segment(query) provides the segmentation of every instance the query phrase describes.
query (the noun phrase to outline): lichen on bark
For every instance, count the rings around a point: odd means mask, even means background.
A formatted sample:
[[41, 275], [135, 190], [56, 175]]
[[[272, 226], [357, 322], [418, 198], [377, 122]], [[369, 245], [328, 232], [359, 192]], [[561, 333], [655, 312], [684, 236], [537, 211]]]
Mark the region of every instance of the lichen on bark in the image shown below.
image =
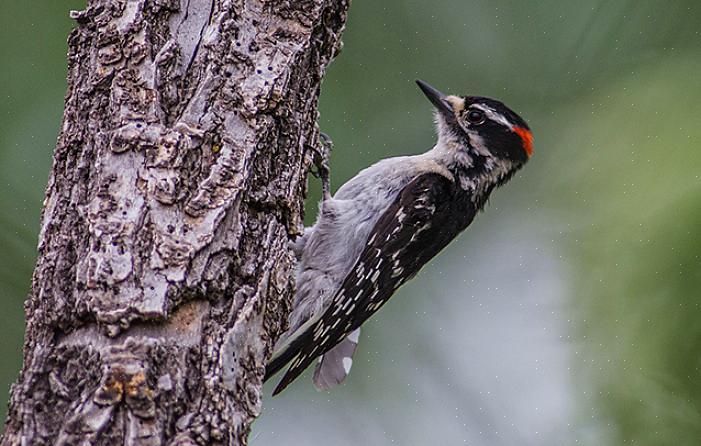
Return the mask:
[[38, 259], [26, 305], [27, 322], [23, 370], [13, 389], [2, 445], [85, 444], [166, 445], [245, 444], [250, 424], [260, 411], [262, 378], [266, 356], [285, 323], [292, 290], [290, 240], [299, 232], [307, 177], [317, 139], [317, 98], [324, 69], [338, 51], [348, 5], [347, 0], [91, 0], [84, 11], [72, 13], [77, 25], [69, 37], [68, 84], [64, 115], [44, 204]]

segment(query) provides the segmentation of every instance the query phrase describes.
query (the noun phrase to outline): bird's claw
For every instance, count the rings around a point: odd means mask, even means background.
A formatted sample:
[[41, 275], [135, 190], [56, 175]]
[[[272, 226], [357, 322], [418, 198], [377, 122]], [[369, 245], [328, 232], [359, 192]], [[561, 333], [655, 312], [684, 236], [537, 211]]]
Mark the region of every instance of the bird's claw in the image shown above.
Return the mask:
[[316, 170], [311, 173], [316, 177], [322, 180], [323, 201], [331, 198], [330, 189], [330, 167], [329, 165], [330, 157], [333, 147], [333, 142], [327, 134], [320, 132], [319, 139], [319, 145], [314, 150], [314, 158], [313, 160]]

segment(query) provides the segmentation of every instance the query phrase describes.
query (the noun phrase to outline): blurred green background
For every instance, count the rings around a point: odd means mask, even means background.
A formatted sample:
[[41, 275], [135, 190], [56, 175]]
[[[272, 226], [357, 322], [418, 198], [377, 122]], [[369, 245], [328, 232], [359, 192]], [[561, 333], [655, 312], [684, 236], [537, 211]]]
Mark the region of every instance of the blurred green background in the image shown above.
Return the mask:
[[[335, 141], [332, 170], [334, 189], [364, 167], [386, 156], [421, 153], [434, 143], [431, 106], [412, 83], [418, 77], [449, 93], [488, 95], [503, 100], [527, 119], [535, 133], [535, 156], [514, 180], [495, 193], [485, 213], [365, 326], [356, 362], [347, 384], [326, 394], [315, 392], [307, 375], [279, 397], [264, 400], [264, 413], [254, 427], [252, 444], [332, 444], [609, 445], [698, 445], [701, 441], [701, 158], [701, 5], [696, 1], [405, 1], [355, 1], [351, 7], [343, 52], [331, 66], [322, 88], [321, 127]], [[80, 1], [3, 2], [0, 23], [0, 265], [0, 389], [4, 401], [20, 367], [23, 330], [22, 304], [30, 283], [43, 194], [62, 111], [66, 69], [66, 37], [72, 25], [67, 11], [83, 7]], [[313, 183], [307, 218], [312, 222], [319, 194]]]

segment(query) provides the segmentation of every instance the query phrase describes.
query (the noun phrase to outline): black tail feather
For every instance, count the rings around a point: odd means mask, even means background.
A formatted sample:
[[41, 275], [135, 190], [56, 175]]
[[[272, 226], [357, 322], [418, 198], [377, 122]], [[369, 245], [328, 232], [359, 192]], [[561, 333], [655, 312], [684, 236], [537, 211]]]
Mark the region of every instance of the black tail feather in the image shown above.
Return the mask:
[[[301, 350], [303, 346], [308, 340], [308, 338], [312, 332], [310, 328], [309, 330], [299, 336], [289, 344], [285, 351], [266, 365], [266, 370], [264, 379], [264, 383], [288, 364]], [[273, 395], [278, 394], [280, 390], [276, 389]]]

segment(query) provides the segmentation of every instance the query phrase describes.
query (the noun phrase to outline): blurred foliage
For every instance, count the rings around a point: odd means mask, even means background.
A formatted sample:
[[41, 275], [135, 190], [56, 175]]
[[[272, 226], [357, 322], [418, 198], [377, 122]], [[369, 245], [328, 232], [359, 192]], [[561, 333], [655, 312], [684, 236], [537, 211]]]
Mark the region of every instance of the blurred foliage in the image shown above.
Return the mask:
[[[471, 444], [586, 444], [693, 445], [701, 438], [701, 260], [701, 205], [701, 81], [701, 6], [695, 1], [598, 1], [578, 2], [497, 0], [394, 1], [377, 2], [357, 0], [352, 5], [342, 53], [329, 69], [321, 91], [321, 128], [335, 140], [332, 179], [335, 188], [366, 166], [386, 156], [424, 152], [433, 142], [430, 107], [412, 81], [419, 77], [450, 93], [478, 94], [500, 98], [528, 119], [536, 135], [536, 156], [514, 181], [493, 197], [490, 207], [462, 237], [394, 298], [364, 331], [360, 352], [347, 386], [320, 398], [306, 380], [266, 405], [266, 413], [257, 425], [261, 444], [269, 444], [273, 430], [304, 445], [330, 431], [339, 444], [380, 443], [424, 444], [423, 433], [451, 445], [457, 437]], [[72, 25], [67, 13], [85, 3], [73, 0], [31, 6], [21, 2], [4, 2], [0, 23], [0, 197], [0, 286], [4, 295], [0, 302], [0, 390], [5, 396], [20, 367], [23, 329], [22, 310], [34, 262], [40, 210], [65, 92], [65, 39]], [[527, 381], [515, 386], [495, 401], [490, 415], [484, 409], [503, 380], [492, 383], [479, 373], [497, 362], [524, 376], [531, 357], [540, 357], [544, 344], [533, 343], [530, 350], [479, 358], [461, 368], [460, 361], [475, 351], [455, 351], [468, 335], [495, 351], [525, 336], [519, 321], [532, 319], [540, 304], [536, 299], [513, 307], [499, 289], [528, 291], [535, 281], [541, 286], [562, 281], [567, 286], [554, 292], [567, 309], [537, 313], [563, 328], [546, 339], [571, 351], [571, 384], [564, 388], [578, 410], [547, 440], [526, 421], [514, 421], [513, 409], [526, 400]], [[513, 313], [514, 338], [494, 339], [494, 334], [509, 327], [489, 327], [491, 313]], [[319, 195], [317, 182], [311, 184], [307, 222], [313, 221]], [[546, 425], [557, 413], [523, 406]], [[546, 366], [537, 369], [556, 392], [557, 373]], [[524, 253], [537, 251], [553, 262], [519, 260]], [[437, 392], [446, 386], [456, 401]], [[457, 402], [468, 405], [457, 417]], [[451, 329], [451, 338], [434, 337]], [[510, 438], [501, 425], [515, 431]]]
[[[589, 96], [566, 112], [568, 127], [561, 136], [565, 140], [588, 142], [577, 146], [580, 168], [561, 175], [556, 186], [562, 192], [557, 198], [570, 215], [573, 230], [566, 235], [574, 266], [573, 297], [582, 314], [580, 329], [583, 350], [578, 367], [598, 392], [596, 406], [602, 408], [617, 428], [614, 444], [665, 445], [698, 445], [701, 438], [701, 239], [701, 132], [699, 108], [701, 91], [698, 87], [701, 58], [675, 57], [644, 72], [631, 74]], [[569, 148], [552, 160], [552, 166], [566, 164], [575, 155]]]

